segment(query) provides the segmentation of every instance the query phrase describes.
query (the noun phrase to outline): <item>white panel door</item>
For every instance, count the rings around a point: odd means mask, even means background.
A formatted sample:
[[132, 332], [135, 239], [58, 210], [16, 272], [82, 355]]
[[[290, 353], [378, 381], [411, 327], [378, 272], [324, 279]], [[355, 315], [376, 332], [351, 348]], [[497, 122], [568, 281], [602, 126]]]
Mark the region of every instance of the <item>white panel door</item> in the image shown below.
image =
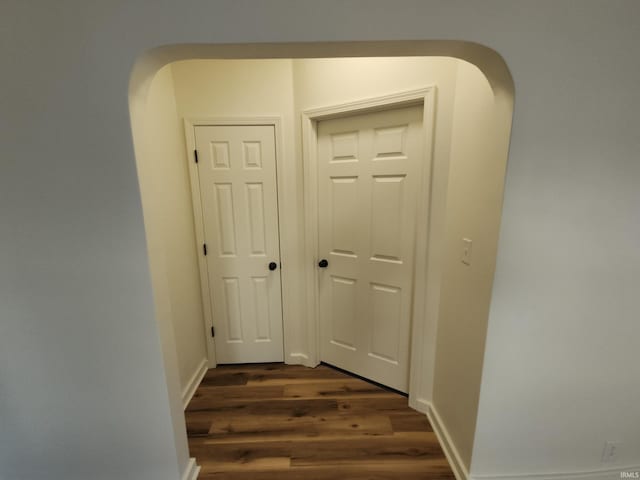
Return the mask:
[[328, 266], [319, 269], [321, 350], [321, 360], [401, 391], [408, 392], [410, 331], [413, 279], [414, 242], [420, 166], [422, 155], [422, 107], [416, 106], [322, 121], [318, 125], [319, 258], [328, 260]]
[[[198, 155], [198, 173], [207, 253], [206, 258], [215, 331], [216, 362], [223, 363], [271, 362], [283, 361], [283, 339], [279, 241], [274, 126], [195, 126], [195, 138]], [[272, 261], [276, 268], [270, 271]]]

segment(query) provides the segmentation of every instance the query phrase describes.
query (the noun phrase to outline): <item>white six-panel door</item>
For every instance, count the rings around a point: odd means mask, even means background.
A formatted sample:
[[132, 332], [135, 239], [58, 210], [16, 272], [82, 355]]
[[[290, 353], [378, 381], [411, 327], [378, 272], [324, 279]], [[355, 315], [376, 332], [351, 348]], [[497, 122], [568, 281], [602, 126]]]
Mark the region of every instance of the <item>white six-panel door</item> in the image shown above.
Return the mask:
[[[215, 331], [216, 362], [221, 363], [272, 362], [283, 361], [283, 342], [279, 239], [274, 126], [241, 125], [237, 126], [195, 126], [195, 139], [199, 162], [197, 166], [203, 216], [204, 234], [207, 249], [206, 262]], [[275, 270], [268, 269], [271, 261], [277, 265]]]
[[410, 334], [415, 226], [420, 162], [422, 154], [422, 105], [322, 121], [318, 123], [319, 257], [328, 261], [328, 266], [319, 270], [319, 285], [321, 360], [404, 392], [408, 391]]

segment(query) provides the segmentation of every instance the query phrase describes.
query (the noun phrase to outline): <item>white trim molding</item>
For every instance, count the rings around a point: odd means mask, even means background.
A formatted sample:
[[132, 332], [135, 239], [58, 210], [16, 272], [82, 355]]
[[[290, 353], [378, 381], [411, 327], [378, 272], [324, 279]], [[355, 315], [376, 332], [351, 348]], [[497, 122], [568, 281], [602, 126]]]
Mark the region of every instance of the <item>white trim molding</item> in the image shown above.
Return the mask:
[[475, 475], [472, 474], [469, 480], [617, 480], [621, 479], [621, 472], [640, 472], [640, 465], [634, 466], [621, 466], [604, 470], [574, 472], [554, 473], [526, 474]]
[[187, 407], [192, 398], [205, 375], [208, 369], [208, 361], [205, 357], [198, 366], [196, 370], [191, 377], [189, 381], [183, 390], [182, 395], [183, 408], [185, 411]]
[[457, 480], [471, 480], [469, 473], [463, 462], [459, 453], [443, 421], [432, 403], [426, 401], [427, 407], [426, 414], [431, 425], [447, 458]]
[[186, 468], [180, 480], [197, 480], [198, 475], [200, 471], [201, 467], [196, 464], [195, 458], [190, 458]]
[[297, 353], [291, 353], [288, 355], [286, 363], [290, 365], [301, 365], [309, 367], [314, 367], [318, 365], [311, 364], [309, 357], [303, 353], [295, 352]]
[[430, 402], [429, 402], [423, 398], [416, 398], [414, 397], [409, 399], [409, 406], [415, 410], [426, 415], [427, 415], [429, 408]]
[[[425, 392], [431, 392], [433, 377], [433, 365], [426, 360], [434, 355], [425, 355], [425, 347], [434, 348], [433, 342], [424, 342], [425, 331], [435, 331], [426, 327], [437, 322], [437, 318], [426, 318], [425, 295], [429, 264], [427, 260], [430, 233], [431, 189], [435, 119], [436, 87], [432, 85], [421, 89], [397, 93], [319, 108], [307, 109], [302, 112], [302, 123], [305, 231], [304, 243], [306, 264], [306, 306], [308, 358], [307, 366], [316, 366], [320, 361], [320, 333], [317, 266], [318, 256], [318, 191], [317, 126], [319, 121], [350, 115], [366, 113], [417, 105], [423, 107], [423, 157], [420, 182], [420, 200], [416, 215], [417, 226], [415, 239], [416, 251], [413, 285], [414, 292], [422, 292], [413, 295], [411, 329], [411, 344], [409, 401], [414, 404], [420, 398], [430, 398]], [[419, 223], [418, 219], [430, 219], [426, 222]], [[432, 303], [439, 300], [429, 299]]]
[[419, 105], [424, 104], [426, 97], [434, 92], [435, 86], [428, 86], [420, 89], [402, 92], [393, 93], [381, 96], [356, 100], [335, 105], [308, 109], [302, 112], [304, 116], [316, 121], [329, 119], [357, 113], [368, 113], [381, 110], [386, 110], [390, 108], [398, 108], [406, 106]]

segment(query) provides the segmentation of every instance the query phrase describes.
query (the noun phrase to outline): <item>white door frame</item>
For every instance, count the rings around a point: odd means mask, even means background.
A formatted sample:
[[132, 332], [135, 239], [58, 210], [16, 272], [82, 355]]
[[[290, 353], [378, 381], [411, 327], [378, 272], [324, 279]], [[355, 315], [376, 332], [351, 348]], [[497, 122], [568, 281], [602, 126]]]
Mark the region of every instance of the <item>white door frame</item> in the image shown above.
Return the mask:
[[[208, 364], [209, 369], [217, 366], [214, 340], [211, 335], [211, 329], [213, 325], [212, 300], [209, 282], [207, 262], [201, 248], [204, 243], [204, 225], [197, 165], [195, 161], [194, 152], [196, 148], [195, 137], [195, 126], [273, 126], [275, 134], [276, 176], [278, 212], [279, 218], [284, 218], [283, 206], [285, 202], [282, 197], [285, 191], [283, 180], [284, 175], [278, 173], [284, 172], [283, 155], [282, 118], [275, 116], [259, 116], [255, 117], [192, 117], [184, 119], [185, 136], [194, 216], [196, 246], [198, 253], [198, 260], [203, 308], [203, 324], [207, 350]], [[288, 350], [287, 345], [287, 324], [291, 321], [285, 313], [287, 309], [284, 302], [285, 297], [283, 293], [282, 305], [283, 337], [283, 346], [285, 358]], [[282, 290], [289, 284], [290, 279], [285, 269], [281, 269], [280, 273]], [[282, 250], [282, 243], [283, 234], [280, 221], [278, 227], [281, 257], [286, 254]]]
[[[423, 105], [423, 155], [416, 222], [415, 249], [416, 247], [412, 300], [409, 399], [410, 403], [413, 407], [426, 412], [427, 400], [422, 393], [426, 382], [432, 382], [432, 375], [424, 365], [424, 348], [420, 340], [424, 338], [427, 323], [424, 296], [426, 290], [427, 268], [427, 253], [429, 233], [432, 166], [433, 162], [433, 138], [435, 114], [436, 86], [428, 86], [418, 90], [408, 91], [325, 107], [302, 111], [303, 164], [305, 212], [305, 257], [311, 263], [306, 270], [307, 296], [307, 322], [309, 363], [316, 366], [320, 361], [320, 331], [318, 295], [319, 286], [317, 264], [319, 260], [318, 251], [318, 191], [317, 126], [320, 121], [340, 117], [417, 105]], [[420, 223], [419, 219], [429, 219]], [[426, 248], [418, 247], [426, 244]]]

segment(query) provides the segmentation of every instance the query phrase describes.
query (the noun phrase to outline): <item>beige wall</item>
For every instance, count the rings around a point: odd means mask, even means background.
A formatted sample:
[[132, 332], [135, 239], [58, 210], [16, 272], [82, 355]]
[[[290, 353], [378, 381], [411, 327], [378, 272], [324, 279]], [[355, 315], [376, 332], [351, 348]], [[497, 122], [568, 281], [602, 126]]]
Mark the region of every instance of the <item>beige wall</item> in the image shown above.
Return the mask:
[[[139, 156], [138, 169], [141, 184], [144, 188], [142, 194], [148, 241], [157, 242], [157, 248], [150, 252], [156, 308], [163, 308], [173, 328], [181, 389], [185, 391], [206, 360], [206, 352], [200, 284], [195, 244], [193, 213], [192, 209], [183, 128], [177, 116], [171, 67], [167, 66], [161, 70], [153, 80], [148, 93], [145, 121], [145, 155]], [[162, 266], [153, 268], [156, 264]]]
[[[458, 61], [457, 68], [452, 130], [444, 247], [439, 319], [438, 323], [433, 404], [446, 427], [467, 469], [470, 465], [478, 407], [484, 349], [495, 263], [502, 202], [505, 162], [495, 149], [501, 146], [496, 141], [493, 122], [494, 96], [487, 80], [478, 68], [466, 62]], [[472, 239], [471, 265], [464, 264], [461, 260], [463, 238]]]
[[[456, 60], [452, 58], [438, 57], [417, 57], [387, 58], [374, 58], [293, 59], [293, 69], [295, 85], [296, 108], [297, 112], [307, 109], [326, 106], [393, 93], [423, 88], [432, 85], [437, 85], [441, 97], [448, 98], [454, 79]], [[443, 105], [445, 109], [450, 107]]]

